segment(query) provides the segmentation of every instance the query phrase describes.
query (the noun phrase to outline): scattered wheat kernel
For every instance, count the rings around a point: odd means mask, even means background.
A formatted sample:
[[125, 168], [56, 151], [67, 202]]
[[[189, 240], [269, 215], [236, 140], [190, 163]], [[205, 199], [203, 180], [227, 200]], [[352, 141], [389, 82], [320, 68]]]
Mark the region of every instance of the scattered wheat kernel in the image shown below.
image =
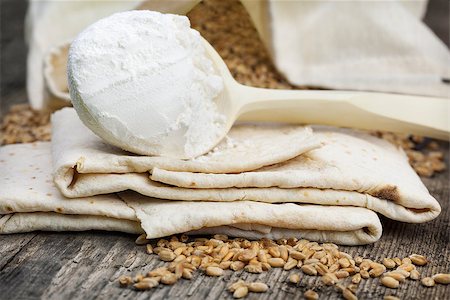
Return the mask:
[[261, 293], [266, 292], [269, 288], [266, 283], [260, 282], [253, 282], [248, 284], [248, 290], [251, 292]]
[[134, 282], [139, 282], [145, 277], [141, 274], [137, 274], [134, 279]]
[[185, 269], [182, 270], [182, 277], [185, 279], [192, 279], [193, 275], [193, 271], [190, 269], [185, 268]]
[[281, 255], [278, 247], [270, 247], [268, 250], [268, 252], [271, 256], [275, 258], [279, 258]]
[[350, 266], [351, 265], [349, 259], [347, 258], [340, 258], [338, 261], [338, 263], [342, 266], [340, 267], [346, 268]]
[[238, 288], [242, 286], [247, 286], [247, 283], [246, 282], [242, 280], [238, 280], [238, 281], [233, 283], [228, 286], [228, 290], [231, 292], [233, 292]]
[[287, 247], [284, 245], [280, 246], [279, 245], [280, 257], [285, 261], [289, 260], [288, 259], [289, 254], [288, 251]]
[[125, 287], [132, 283], [133, 279], [129, 276], [128, 276], [123, 275], [119, 277], [119, 283], [121, 287]]
[[361, 277], [365, 279], [368, 279], [370, 276], [369, 272], [366, 270], [361, 270], [360, 273]]
[[136, 283], [132, 286], [138, 290], [145, 290], [150, 289], [154, 286], [150, 286], [152, 285], [147, 281], [143, 281]]
[[432, 276], [432, 278], [435, 282], [440, 284], [444, 284], [446, 285], [450, 283], [450, 274], [439, 273]]
[[409, 278], [413, 280], [419, 280], [420, 278], [420, 274], [417, 270], [413, 270], [410, 272], [410, 276]]
[[219, 276], [223, 275], [224, 271], [224, 270], [219, 267], [211, 266], [206, 268], [206, 274], [209, 276]]
[[245, 264], [243, 262], [239, 261], [233, 261], [230, 266], [230, 270], [231, 269], [234, 271], [238, 271], [242, 270], [245, 266]]
[[349, 300], [356, 300], [358, 299], [356, 295], [349, 289], [345, 288], [343, 291], [343, 295], [344, 299]]
[[369, 271], [369, 275], [372, 277], [378, 277], [382, 275], [386, 270], [386, 268], [385, 266], [380, 264], [381, 265], [376, 266], [376, 267]]
[[395, 279], [400, 282], [404, 282], [406, 278], [403, 274], [393, 271], [394, 272], [389, 272], [384, 274], [384, 276], [389, 276]]
[[136, 244], [139, 245], [144, 245], [149, 243], [151, 241], [147, 239], [146, 238], [146, 234], [143, 234], [139, 235], [137, 239], [135, 241]]
[[395, 268], [396, 266], [396, 264], [394, 260], [389, 258], [384, 258], [383, 260], [383, 264], [386, 268], [391, 269]]
[[410, 258], [403, 258], [402, 260], [402, 264], [411, 264], [412, 262]]
[[147, 244], [146, 246], [146, 250], [147, 254], [153, 254], [153, 246], [151, 244]]
[[301, 269], [305, 274], [314, 276], [317, 275], [317, 270], [311, 265], [303, 265], [301, 268]]
[[380, 281], [382, 285], [383, 285], [389, 288], [398, 288], [399, 284], [399, 281], [389, 276], [383, 276]]
[[298, 260], [302, 260], [306, 259], [306, 256], [302, 253], [298, 251], [293, 250], [290, 254], [291, 257]]
[[361, 278], [361, 274], [355, 274], [354, 276], [353, 274], [352, 281], [351, 279], [352, 283], [358, 284], [359, 283], [360, 283], [362, 276]]
[[312, 290], [307, 290], [304, 294], [305, 299], [308, 300], [315, 300], [319, 299], [319, 294]]
[[328, 271], [331, 273], [333, 273], [339, 269], [340, 267], [340, 265], [336, 263], [330, 266]]
[[329, 273], [325, 274], [325, 275], [321, 277], [322, 282], [326, 285], [334, 285], [336, 282], [335, 277], [332, 276], [331, 273]]
[[358, 266], [362, 263], [363, 259], [362, 257], [358, 256], [355, 258], [355, 262], [357, 266], [358, 264]]
[[435, 284], [435, 282], [433, 278], [429, 277], [426, 277], [421, 280], [421, 284], [426, 287], [433, 287]]
[[408, 278], [410, 276], [410, 272], [406, 271], [407, 270], [397, 268], [396, 270], [392, 271], [392, 273], [398, 273], [402, 274], [405, 278]]
[[361, 270], [369, 271], [371, 267], [371, 261], [363, 260], [359, 266]]
[[249, 264], [245, 266], [245, 270], [250, 273], [259, 274], [263, 272], [263, 268], [261, 263], [257, 264]]
[[402, 263], [401, 259], [397, 257], [396, 257], [394, 259], [393, 257], [393, 261], [397, 264], [395, 265], [400, 266]]
[[387, 295], [386, 297], [385, 295], [383, 299], [386, 300], [399, 300], [401, 299], [397, 297], [392, 295]]
[[300, 275], [296, 273], [292, 274], [289, 277], [289, 282], [292, 282], [290, 283], [296, 284], [300, 282]]
[[321, 275], [322, 276], [328, 273], [329, 273], [328, 267], [322, 264], [322, 263], [318, 263], [314, 265], [315, 270], [316, 268], [317, 273]]
[[246, 249], [238, 255], [238, 260], [245, 262], [247, 262], [256, 257], [256, 252], [250, 249]]
[[161, 277], [161, 283], [168, 285], [172, 285], [176, 283], [178, 279], [176, 275], [173, 273], [167, 273]]
[[249, 291], [247, 286], [240, 286], [234, 291], [233, 296], [234, 298], [238, 299], [243, 298], [247, 296]]
[[346, 287], [355, 294], [357, 290], [358, 286], [357, 284], [351, 284]]
[[335, 274], [337, 278], [342, 279], [340, 278], [345, 278], [349, 277], [349, 272], [341, 270], [334, 273]]
[[401, 269], [406, 271], [409, 272], [410, 272], [416, 268], [413, 264], [404, 264], [400, 265], [397, 269]]
[[420, 266], [422, 266], [426, 265], [428, 261], [427, 260], [425, 256], [420, 255], [416, 254], [413, 254], [409, 256], [409, 258], [413, 264]]
[[277, 257], [279, 258], [270, 258], [269, 257], [268, 262], [270, 266], [275, 268], [282, 267], [284, 266], [285, 262], [281, 257]]
[[163, 249], [158, 253], [159, 257], [162, 261], [170, 262], [174, 260], [176, 257], [175, 253], [167, 249]]
[[289, 258], [287, 262], [285, 264], [283, 268], [284, 270], [288, 271], [296, 267], [298, 262], [298, 261], [292, 258]]
[[224, 242], [228, 241], [228, 236], [223, 234], [217, 234], [213, 236], [214, 239], [223, 241]]

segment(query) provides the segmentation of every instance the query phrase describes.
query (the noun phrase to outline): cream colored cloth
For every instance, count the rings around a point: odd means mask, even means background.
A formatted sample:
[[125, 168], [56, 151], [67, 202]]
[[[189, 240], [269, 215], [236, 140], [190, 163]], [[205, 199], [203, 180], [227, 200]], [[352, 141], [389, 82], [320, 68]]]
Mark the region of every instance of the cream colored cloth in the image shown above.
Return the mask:
[[[218, 156], [223, 163], [206, 166], [213, 162], [199, 160], [192, 164], [182, 160], [176, 164], [167, 164], [168, 171], [156, 157], [131, 157], [106, 145], [86, 128], [76, 116], [73, 109], [65, 109], [53, 115], [53, 134], [52, 147], [55, 175], [55, 183], [64, 195], [75, 198], [123, 191], [130, 189], [147, 196], [164, 199], [194, 201], [216, 201], [227, 202], [241, 200], [249, 200], [272, 203], [293, 202], [326, 205], [351, 206], [365, 207], [396, 220], [417, 223], [429, 221], [438, 216], [441, 209], [439, 204], [429, 193], [419, 178], [409, 165], [405, 154], [400, 150], [380, 139], [363, 134], [351, 133], [336, 129], [332, 132], [321, 131], [313, 136], [323, 140], [326, 145], [291, 159], [250, 172], [243, 172], [235, 174], [206, 174], [212, 170], [226, 172], [217, 166], [240, 163], [243, 158], [249, 164], [264, 157], [266, 143], [261, 143], [245, 149], [246, 153], [237, 160], [233, 152]], [[298, 141], [289, 139], [290, 146], [277, 147], [276, 142], [281, 140], [272, 135], [267, 137], [267, 144], [271, 144], [283, 158], [282, 151], [291, 151]], [[253, 136], [259, 136], [258, 131], [265, 128], [252, 127], [247, 136], [241, 136], [240, 141], [251, 140]], [[85, 167], [89, 160], [91, 167]], [[285, 133], [278, 132], [281, 138]]]
[[40, 143], [12, 145], [0, 147], [0, 168], [9, 172], [0, 172], [0, 233], [5, 234], [40, 230], [55, 231], [73, 231], [96, 230], [119, 231], [130, 233], [141, 233], [145, 231], [149, 239], [187, 232], [191, 234], [219, 233], [246, 238], [281, 238], [296, 237], [352, 245], [372, 243], [380, 238], [382, 229], [376, 214], [367, 209], [351, 207], [326, 207], [314, 205], [283, 204], [279, 205], [247, 201], [222, 203], [178, 201], [167, 201], [146, 197], [130, 192], [120, 194], [126, 203], [114, 194], [72, 199], [66, 198], [59, 194], [51, 180], [51, 143]]
[[263, 41], [271, 53], [276, 67], [292, 84], [315, 86], [337, 89], [364, 90], [446, 97], [450, 96], [450, 85], [443, 82], [443, 78], [450, 78], [450, 53], [447, 47], [420, 19], [426, 7], [426, 1], [405, 0], [383, 1], [315, 1], [241, 0], [248, 11]]

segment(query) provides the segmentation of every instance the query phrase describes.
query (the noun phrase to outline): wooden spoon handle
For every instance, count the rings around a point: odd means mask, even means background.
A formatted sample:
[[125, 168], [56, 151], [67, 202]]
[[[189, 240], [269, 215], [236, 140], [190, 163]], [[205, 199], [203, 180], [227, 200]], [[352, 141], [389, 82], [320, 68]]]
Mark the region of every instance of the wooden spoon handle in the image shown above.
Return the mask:
[[241, 86], [236, 92], [235, 99], [239, 99], [240, 108], [239, 115], [239, 120], [252, 121], [265, 121], [329, 125], [374, 130], [380, 130], [405, 133], [422, 135], [445, 140], [450, 140], [450, 99], [381, 93], [344, 91], [300, 90], [282, 90], [264, 89]]

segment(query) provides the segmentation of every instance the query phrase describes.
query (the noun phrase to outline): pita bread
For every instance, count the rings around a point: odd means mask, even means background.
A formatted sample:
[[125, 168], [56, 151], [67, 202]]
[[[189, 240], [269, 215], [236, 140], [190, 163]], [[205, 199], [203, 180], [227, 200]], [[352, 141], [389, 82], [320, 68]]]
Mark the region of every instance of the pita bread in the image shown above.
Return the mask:
[[[274, 203], [291, 202], [331, 205], [365, 207], [396, 220], [414, 223], [426, 222], [438, 216], [441, 209], [438, 202], [434, 199], [409, 165], [405, 154], [394, 146], [380, 139], [363, 134], [343, 130], [319, 128], [311, 143], [324, 139], [326, 145], [290, 159], [285, 159], [293, 154], [291, 145], [297, 145], [296, 137], [302, 141], [296, 147], [302, 152], [301, 143], [306, 144], [304, 135], [290, 136], [275, 129], [268, 134], [259, 134], [259, 130], [266, 131], [258, 127], [249, 127], [237, 140], [247, 142], [257, 136], [262, 138], [238, 155], [231, 150], [218, 156], [210, 155], [194, 161], [171, 161], [157, 157], [130, 156], [104, 143], [89, 131], [74, 114], [73, 109], [65, 109], [53, 115], [53, 135], [52, 145], [56, 184], [65, 196], [74, 198], [123, 191], [129, 189], [151, 197], [174, 200], [201, 201], [224, 201], [249, 200]], [[235, 171], [250, 166], [267, 165], [254, 171], [235, 174], [226, 170], [228, 161]], [[283, 154], [285, 150], [289, 155]]]
[[29, 144], [9, 145], [0, 147], [0, 166], [2, 170], [9, 170], [6, 172], [0, 172], [0, 214], [7, 214], [21, 212], [53, 212], [67, 214], [94, 215], [104, 216], [113, 218], [137, 221], [134, 210], [129, 207], [116, 195], [102, 195], [94, 197], [71, 199], [66, 198], [60, 194], [59, 190], [54, 186], [51, 171], [51, 147], [49, 142], [38, 142]]
[[[345, 244], [362, 244], [375, 242], [381, 236], [381, 225], [375, 213], [366, 209], [350, 207], [334, 208], [310, 205], [283, 204], [279, 205], [246, 201], [240, 202], [218, 203], [179, 201], [167, 201], [145, 197], [135, 193], [127, 192], [121, 195], [128, 203], [123, 202], [117, 195], [113, 194], [83, 198], [67, 199], [60, 195], [51, 180], [50, 155], [50, 143], [40, 143], [12, 145], [0, 147], [0, 166], [8, 171], [0, 175], [0, 213], [5, 215], [0, 216], [0, 233], [13, 233], [39, 230], [60, 231], [104, 230], [132, 233], [141, 233], [145, 228], [148, 239], [186, 232], [193, 234], [218, 233], [226, 233], [232, 236], [251, 238], [299, 237]], [[328, 220], [317, 226], [318, 217], [306, 217], [311, 214], [324, 215]], [[217, 214], [218, 204], [225, 215]], [[140, 222], [146, 226], [141, 227]]]
[[[65, 176], [65, 181], [73, 175], [72, 168], [76, 165], [76, 172], [82, 174], [148, 172], [157, 167], [168, 170], [215, 173], [232, 173], [252, 170], [288, 160], [308, 151], [321, 146], [320, 140], [314, 138], [312, 131], [309, 127], [295, 126], [263, 127], [256, 130], [254, 125], [235, 126], [229, 133], [228, 137], [209, 153], [205, 155], [192, 160], [183, 160], [160, 157], [140, 156], [121, 150], [104, 142], [83, 125], [73, 108], [65, 108], [52, 114], [53, 161], [57, 180]], [[254, 154], [255, 149], [261, 149], [257, 157], [248, 157]]]
[[135, 234], [144, 233], [139, 223], [140, 222], [94, 215], [67, 215], [49, 212], [35, 212], [31, 213], [17, 213], [0, 216], [0, 234], [22, 233], [36, 231], [80, 231], [95, 230], [116, 231]]
[[[143, 228], [149, 237], [161, 237], [171, 235], [175, 232], [195, 230], [233, 224], [258, 224], [278, 228], [277, 232], [271, 230], [267, 232], [256, 231], [257, 235], [266, 237], [285, 233], [284, 237], [296, 232], [295, 236], [299, 235], [308, 239], [333, 241], [338, 243], [355, 244], [364, 244], [373, 242], [381, 237], [381, 225], [376, 214], [369, 210], [355, 207], [324, 206], [287, 203], [277, 205], [273, 204], [250, 201], [220, 202], [200, 202], [154, 200], [150, 206], [147, 197], [131, 192], [124, 192], [119, 195], [129, 205], [134, 208]], [[244, 230], [236, 228], [236, 233]]]

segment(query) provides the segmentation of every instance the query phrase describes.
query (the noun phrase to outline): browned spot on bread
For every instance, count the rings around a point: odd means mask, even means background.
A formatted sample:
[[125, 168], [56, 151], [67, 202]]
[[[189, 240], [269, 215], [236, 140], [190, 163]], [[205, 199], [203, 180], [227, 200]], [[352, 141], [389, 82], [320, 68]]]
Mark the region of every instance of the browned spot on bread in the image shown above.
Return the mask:
[[13, 210], [11, 206], [6, 206], [6, 210], [12, 212]]
[[392, 185], [387, 185], [377, 190], [372, 193], [372, 196], [382, 199], [388, 200], [396, 202], [400, 200], [400, 196], [397, 187]]
[[430, 211], [430, 209], [428, 208], [420, 208], [422, 209], [416, 208], [408, 208], [408, 210], [410, 210], [416, 213], [425, 213]]
[[47, 193], [46, 196], [51, 197], [53, 195], [51, 193]]
[[63, 208], [57, 207], [56, 210], [57, 212], [61, 213], [63, 210]]
[[195, 185], [196, 187], [196, 183], [195, 182], [191, 182], [190, 186], [194, 187]]

